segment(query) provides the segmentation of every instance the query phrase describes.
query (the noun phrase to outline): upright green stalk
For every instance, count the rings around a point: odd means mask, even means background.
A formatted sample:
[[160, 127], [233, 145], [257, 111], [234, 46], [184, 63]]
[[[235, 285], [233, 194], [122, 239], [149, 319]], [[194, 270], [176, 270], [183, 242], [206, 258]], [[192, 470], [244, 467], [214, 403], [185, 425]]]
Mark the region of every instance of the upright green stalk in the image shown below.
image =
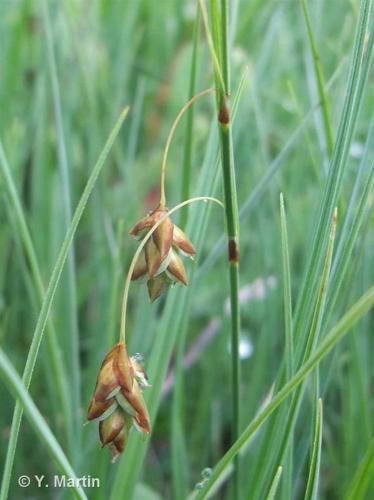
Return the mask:
[[[62, 347], [66, 350], [66, 363], [68, 370], [67, 378], [71, 384], [73, 414], [73, 421], [76, 428], [74, 434], [76, 450], [79, 450], [81, 439], [81, 428], [78, 424], [79, 420], [78, 410], [80, 403], [80, 372], [77, 298], [75, 263], [74, 242], [66, 259], [66, 266], [64, 302], [67, 301], [64, 309], [69, 327], [66, 335], [67, 339]], [[57, 153], [61, 179], [61, 187], [63, 202], [64, 223], [63, 227], [66, 232], [72, 219], [72, 205], [70, 189], [70, 171], [63, 120], [60, 86], [58, 76], [52, 28], [49, 13], [49, 8], [47, 2], [43, 0], [42, 5], [42, 10], [46, 39], [47, 59], [51, 82], [53, 106], [55, 118], [57, 141]]]
[[[240, 327], [239, 282], [239, 223], [235, 176], [235, 170], [233, 148], [231, 120], [231, 113], [229, 101], [230, 91], [230, 74], [228, 20], [228, 0], [221, 0], [220, 13], [215, 0], [211, 0], [212, 18], [212, 24], [216, 25], [220, 20], [220, 36], [215, 37], [214, 44], [221, 43], [220, 47], [215, 46], [216, 53], [221, 55], [220, 65], [223, 82], [223, 88], [220, 84], [220, 75], [216, 73], [216, 78], [218, 90], [218, 117], [222, 164], [225, 203], [226, 227], [228, 242], [229, 274], [230, 280], [231, 331], [232, 381], [232, 442], [236, 441], [240, 433], [240, 366], [239, 349]], [[238, 458], [236, 458], [234, 476], [234, 498], [239, 498], [239, 467]]]
[[329, 105], [325, 88], [325, 81], [322, 67], [313, 31], [309, 13], [308, 5], [306, 0], [301, 0], [302, 7], [307, 30], [308, 38], [312, 54], [315, 74], [317, 82], [318, 91], [321, 105], [322, 115], [329, 158], [331, 157], [333, 152], [334, 142], [333, 130], [330, 117]]
[[[193, 127], [194, 108], [190, 107], [187, 113], [186, 134], [184, 152], [184, 156], [182, 180], [182, 194], [181, 199], [188, 199], [190, 196], [191, 168], [192, 148]], [[196, 16], [194, 26], [190, 76], [189, 89], [189, 100], [193, 97], [196, 91], [197, 67], [198, 56], [197, 58], [200, 29], [200, 11], [197, 5]], [[181, 227], [184, 228], [187, 222], [188, 215], [188, 211], [186, 210], [181, 213]]]

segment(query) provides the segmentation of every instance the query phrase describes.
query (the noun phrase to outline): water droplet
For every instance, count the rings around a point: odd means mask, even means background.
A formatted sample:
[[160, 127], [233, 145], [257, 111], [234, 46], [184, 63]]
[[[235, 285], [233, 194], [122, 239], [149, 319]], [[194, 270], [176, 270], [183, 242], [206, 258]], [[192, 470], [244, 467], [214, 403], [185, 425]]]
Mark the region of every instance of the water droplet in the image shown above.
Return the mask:
[[131, 357], [133, 358], [133, 359], [138, 362], [142, 364], [144, 362], [144, 358], [142, 354], [138, 353], [137, 353]]
[[200, 482], [195, 485], [195, 489], [199, 490], [203, 489], [204, 485], [204, 482]]
[[207, 467], [202, 470], [201, 474], [204, 479], [209, 479], [211, 477], [212, 473], [212, 469], [209, 467]]

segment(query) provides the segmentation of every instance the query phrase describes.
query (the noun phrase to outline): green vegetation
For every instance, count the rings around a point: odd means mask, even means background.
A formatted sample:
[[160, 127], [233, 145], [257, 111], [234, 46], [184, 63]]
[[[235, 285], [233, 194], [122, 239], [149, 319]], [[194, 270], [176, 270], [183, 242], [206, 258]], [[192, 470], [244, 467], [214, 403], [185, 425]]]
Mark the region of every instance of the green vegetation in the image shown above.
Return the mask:
[[[1, 498], [68, 498], [158, 500], [162, 498], [295, 499], [369, 499], [374, 497], [373, 354], [374, 255], [373, 194], [374, 172], [373, 0], [250, 0], [142, 1], [122, 0], [21, 0], [0, 2], [0, 298], [0, 430]], [[126, 340], [130, 355], [141, 352], [151, 387], [144, 391], [153, 433], [145, 436], [132, 429], [124, 453], [113, 465], [108, 450], [100, 447], [96, 423], [84, 424], [100, 365], [120, 336], [124, 282], [139, 243], [128, 234], [133, 225], [160, 201], [160, 173], [169, 131], [182, 107], [200, 92], [177, 126], [168, 150], [165, 189], [172, 220], [184, 230], [198, 251], [194, 261], [184, 259], [189, 285], [174, 285], [156, 302], [150, 303], [145, 282], [133, 281], [125, 294]], [[98, 478], [101, 486], [77, 483], [56, 491], [53, 476]], [[29, 476], [32, 484], [22, 488], [18, 482], [21, 475]], [[221, 199], [225, 210], [201, 197]], [[40, 489], [35, 476], [46, 476]]]

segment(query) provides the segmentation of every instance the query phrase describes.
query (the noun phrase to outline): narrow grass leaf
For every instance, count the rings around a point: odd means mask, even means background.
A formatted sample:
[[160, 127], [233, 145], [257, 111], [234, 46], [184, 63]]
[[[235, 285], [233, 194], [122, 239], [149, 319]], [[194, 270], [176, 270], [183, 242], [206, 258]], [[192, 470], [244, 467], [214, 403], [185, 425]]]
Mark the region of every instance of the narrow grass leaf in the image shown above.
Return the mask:
[[[33, 283], [40, 306], [42, 305], [45, 294], [40, 268], [31, 236], [24, 213], [1, 140], [0, 141], [0, 167], [6, 190], [16, 223], [15, 225], [21, 239], [30, 265], [31, 275], [33, 279]], [[49, 318], [48, 325], [47, 344], [48, 352], [50, 357], [55, 389], [64, 416], [64, 420], [66, 427], [68, 446], [71, 452], [73, 451], [72, 410], [69, 398], [69, 388], [67, 384], [63, 362], [60, 349], [52, 320]], [[0, 493], [1, 498], [6, 497], [8, 492], [11, 472], [14, 460], [16, 441], [16, 433], [11, 434], [9, 441]], [[23, 382], [26, 388], [29, 388], [34, 364], [31, 361], [26, 363], [23, 375]], [[12, 428], [16, 429], [20, 411], [20, 407], [13, 415]]]
[[287, 378], [293, 375], [294, 367], [294, 351], [292, 325], [292, 306], [291, 285], [288, 241], [287, 226], [283, 195], [281, 192], [280, 197], [281, 230], [283, 274], [283, 284], [284, 306], [285, 330], [285, 345], [286, 373]]
[[322, 400], [318, 398], [317, 404], [317, 408], [315, 414], [314, 432], [313, 443], [309, 472], [305, 496], [305, 500], [317, 500], [320, 469], [321, 454], [322, 440], [323, 418], [323, 413]]
[[72, 486], [72, 492], [76, 498], [83, 500], [88, 499], [79, 484], [78, 479], [64, 452], [40, 412], [31, 398], [26, 388], [13, 366], [4, 352], [0, 348], [0, 370], [1, 376], [8, 386], [10, 390], [25, 412], [28, 419], [41, 440], [46, 446], [50, 454], [57, 464], [60, 471], [68, 477], [72, 479], [77, 484]]
[[328, 238], [329, 225], [334, 207], [341, 189], [342, 181], [346, 167], [349, 149], [351, 144], [360, 108], [363, 98], [369, 70], [371, 66], [374, 42], [373, 33], [369, 33], [372, 5], [372, 0], [363, 0], [361, 4], [351, 66], [346, 93], [333, 154], [330, 165], [328, 178], [320, 209], [309, 261], [300, 295], [300, 299], [295, 314], [295, 336], [303, 341], [305, 330], [310, 320], [311, 303], [315, 294], [318, 276], [318, 269], [321, 265]]
[[[54, 297], [69, 250], [89, 197], [114, 142], [127, 115], [129, 109], [127, 106], [122, 112], [111, 132], [107, 141], [91, 173], [77, 206], [62, 245], [48, 285], [33, 336], [26, 363], [24, 374], [24, 386], [29, 387], [32, 377], [40, 346]], [[0, 500], [6, 500], [8, 493], [9, 486], [22, 416], [23, 410], [21, 404], [17, 402], [14, 412], [8, 446], [8, 450], [4, 470], [2, 489], [0, 495]], [[79, 407], [75, 410], [79, 412]]]
[[[42, 0], [42, 15], [46, 38], [48, 68], [50, 73], [53, 101], [53, 105], [56, 125], [58, 161], [61, 177], [61, 188], [63, 196], [63, 231], [67, 230], [72, 217], [72, 205], [70, 189], [70, 173], [63, 120], [60, 86], [58, 76], [52, 31], [47, 1]], [[67, 323], [66, 334], [62, 340], [66, 357], [66, 364], [68, 368], [67, 377], [70, 382], [70, 390], [72, 397], [72, 406], [76, 408], [80, 402], [80, 376], [79, 355], [77, 299], [74, 251], [74, 245], [72, 244], [66, 259], [66, 276], [63, 281], [64, 290], [63, 299], [68, 304], [64, 309], [65, 319]], [[76, 425], [78, 416], [75, 412], [73, 420], [75, 425], [74, 432], [74, 444], [79, 450], [81, 438], [81, 426]]]
[[312, 54], [315, 74], [316, 78], [322, 113], [325, 135], [328, 152], [330, 157], [333, 151], [334, 143], [333, 131], [330, 116], [329, 104], [325, 87], [325, 81], [320, 57], [314, 35], [309, 12], [308, 4], [306, 0], [301, 0], [302, 8], [307, 29], [308, 39]]
[[266, 500], [274, 500], [279, 484], [281, 478], [282, 472], [282, 466], [279, 466], [271, 484], [270, 489], [266, 497]]
[[367, 498], [366, 494], [370, 484], [373, 480], [374, 474], [374, 437], [370, 443], [366, 453], [358, 467], [354, 475], [350, 485], [345, 496], [345, 500], [363, 500]]
[[191, 497], [199, 499], [207, 498], [211, 490], [220, 477], [239, 451], [252, 437], [280, 405], [303, 381], [313, 370], [331, 351], [336, 345], [350, 330], [355, 325], [359, 319], [367, 313], [374, 304], [374, 287], [371, 287], [347, 312], [335, 327], [331, 330], [312, 355], [302, 365], [295, 374], [278, 392], [266, 408], [256, 416], [243, 432], [239, 438], [223, 456], [215, 467], [211, 477], [205, 486], [203, 490], [198, 493], [193, 493]]

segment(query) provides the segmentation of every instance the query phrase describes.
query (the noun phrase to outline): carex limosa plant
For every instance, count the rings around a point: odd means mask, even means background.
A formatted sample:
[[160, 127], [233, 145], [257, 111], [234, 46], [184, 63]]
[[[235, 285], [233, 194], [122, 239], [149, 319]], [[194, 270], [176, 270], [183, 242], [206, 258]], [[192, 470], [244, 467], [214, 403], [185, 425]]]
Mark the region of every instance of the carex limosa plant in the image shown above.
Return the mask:
[[142, 239], [134, 255], [128, 271], [123, 293], [119, 341], [104, 358], [98, 375], [94, 392], [87, 414], [87, 421], [98, 421], [100, 442], [103, 447], [108, 445], [112, 454], [112, 463], [124, 451], [130, 430], [133, 426], [141, 432], [147, 434], [151, 432], [150, 418], [142, 392], [143, 388], [149, 387], [147, 376], [141, 363], [141, 355], [129, 356], [126, 344], [126, 317], [130, 282], [147, 274], [148, 279], [147, 283], [149, 296], [152, 302], [167, 290], [169, 284], [177, 282], [188, 285], [187, 274], [180, 255], [194, 256], [196, 252], [193, 245], [183, 231], [173, 223], [170, 217], [172, 213], [187, 205], [197, 201], [213, 201], [223, 206], [219, 200], [209, 197], [197, 197], [186, 200], [169, 210], [166, 206], [165, 186], [166, 164], [169, 147], [176, 127], [184, 113], [198, 98], [212, 92], [212, 88], [199, 93], [187, 102], [178, 115], [170, 131], [166, 145], [161, 170], [161, 192], [159, 205], [135, 225], [130, 234]]

